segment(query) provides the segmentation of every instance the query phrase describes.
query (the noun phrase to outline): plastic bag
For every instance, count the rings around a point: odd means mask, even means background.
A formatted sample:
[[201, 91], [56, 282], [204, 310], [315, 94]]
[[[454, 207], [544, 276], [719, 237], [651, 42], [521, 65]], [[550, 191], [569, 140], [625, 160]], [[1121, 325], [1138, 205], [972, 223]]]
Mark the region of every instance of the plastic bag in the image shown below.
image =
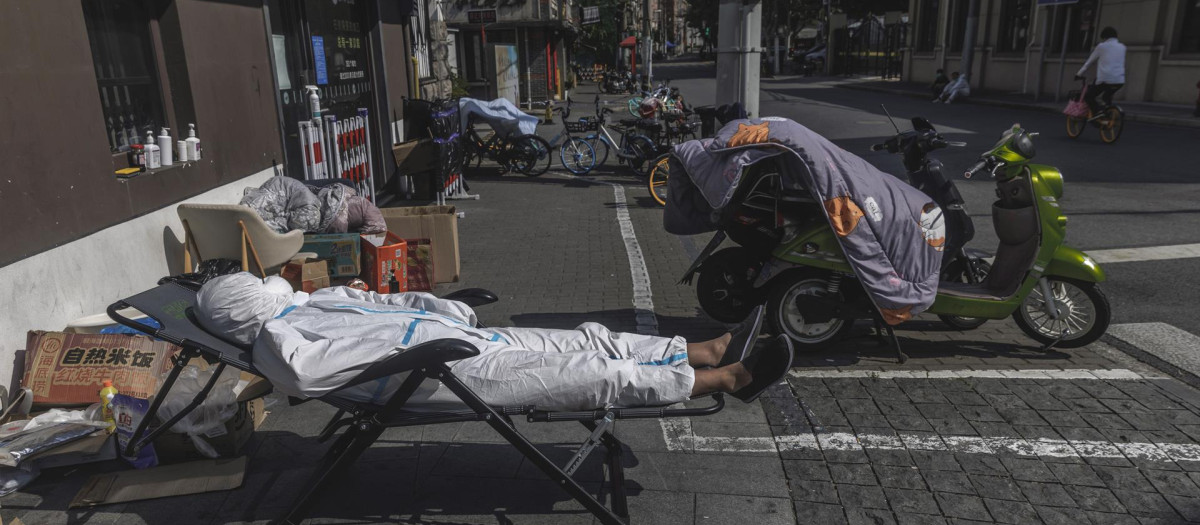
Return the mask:
[[[202, 436], [224, 433], [225, 423], [237, 413], [238, 407], [234, 390], [238, 383], [239, 375], [236, 370], [226, 369], [221, 375], [202, 403], [195, 409], [171, 427], [170, 431], [188, 435], [200, 453], [210, 458], [218, 458], [218, 453]], [[202, 370], [195, 366], [190, 365], [185, 367], [161, 404], [158, 414], [161, 421], [167, 421], [190, 404], [212, 376], [214, 369]]]
[[40, 473], [40, 469], [35, 465], [23, 465], [18, 467], [0, 467], [0, 497], [5, 496], [20, 489], [36, 478]]
[[103, 428], [95, 423], [64, 422], [47, 425], [32, 429], [27, 429], [0, 440], [0, 465], [15, 467], [23, 460], [37, 453], [87, 436]]
[[171, 281], [194, 290], [199, 290], [202, 285], [213, 278], [242, 271], [241, 261], [227, 259], [215, 258], [202, 261], [197, 272], [181, 274], [160, 279], [157, 284], [161, 285]]
[[1087, 87], [1085, 84], [1077, 96], [1070, 99], [1066, 107], [1063, 111], [1065, 115], [1076, 118], [1087, 118], [1089, 111], [1089, 107], [1085, 101]]
[[58, 423], [70, 422], [83, 423], [98, 423], [102, 422], [98, 417], [99, 407], [99, 403], [95, 403], [86, 409], [76, 410], [52, 409], [31, 419], [22, 430], [29, 430]]
[[149, 401], [118, 393], [114, 395], [111, 402], [113, 415], [116, 427], [118, 450], [119, 455], [137, 469], [151, 468], [159, 463], [152, 443], [148, 443], [136, 452], [134, 456], [125, 455], [126, 448], [138, 426], [147, 413], [149, 406]]

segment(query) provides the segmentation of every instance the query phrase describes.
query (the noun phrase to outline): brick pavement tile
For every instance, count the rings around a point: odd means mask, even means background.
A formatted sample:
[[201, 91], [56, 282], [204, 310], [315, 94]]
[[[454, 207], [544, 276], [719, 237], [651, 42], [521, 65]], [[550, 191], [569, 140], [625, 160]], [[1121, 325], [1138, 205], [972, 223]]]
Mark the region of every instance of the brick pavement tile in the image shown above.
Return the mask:
[[1186, 520], [1193, 522], [1200, 522], [1200, 498], [1200, 494], [1193, 494], [1189, 496], [1177, 495], [1166, 495], [1165, 497], [1174, 509]]
[[847, 508], [865, 508], [888, 509], [887, 500], [882, 488], [878, 486], [866, 486], [858, 485], [838, 484], [836, 486], [838, 495], [843, 506]]
[[960, 417], [959, 411], [953, 404], [947, 403], [923, 403], [916, 406], [921, 415], [926, 418], [938, 418], [942, 419], [949, 418], [956, 418]]
[[894, 525], [896, 522], [891, 512], [886, 510], [870, 508], [846, 508], [847, 523], [851, 525]]
[[[695, 519], [692, 523], [752, 523], [766, 525], [791, 525], [795, 523], [794, 507], [788, 499], [733, 496], [713, 494], [696, 495], [695, 506]], [[646, 519], [645, 523], [666, 523], [666, 520]], [[670, 515], [671, 507], [665, 505], [664, 514]]]
[[1058, 427], [1090, 427], [1090, 424], [1077, 413], [1071, 410], [1059, 411], [1042, 410], [1038, 412], [1039, 416], [1046, 420], [1051, 426]]
[[829, 468], [825, 462], [821, 461], [805, 461], [784, 460], [783, 463], [785, 473], [790, 481], [831, 481]]
[[1016, 481], [1017, 484], [1028, 501], [1035, 505], [1043, 505], [1063, 507], [1076, 507], [1076, 503], [1061, 485], [1053, 483], [1045, 483], [1022, 481]]
[[888, 416], [914, 416], [919, 417], [920, 413], [914, 404], [905, 401], [893, 400], [897, 398], [876, 398], [875, 402], [880, 409], [882, 413]]
[[1188, 473], [1159, 470], [1143, 470], [1142, 473], [1155, 487], [1159, 492], [1165, 495], [1173, 495], [1191, 497], [1200, 497], [1200, 489]]
[[923, 472], [923, 477], [928, 487], [933, 491], [964, 495], [972, 495], [976, 494], [968, 476], [965, 473], [944, 471], [945, 472]]
[[1114, 494], [1132, 515], [1169, 518], [1177, 518], [1177, 514], [1172, 507], [1162, 495], [1155, 493], [1140, 492], [1123, 490], [1112, 490]]
[[797, 500], [793, 502], [796, 516], [801, 524], [806, 523], [836, 525], [848, 523], [843, 509], [841, 505], [835, 504], [817, 503]]
[[1132, 429], [1133, 427], [1119, 415], [1108, 413], [1083, 413], [1079, 415], [1093, 427], [1101, 430], [1108, 429]]
[[897, 488], [918, 490], [922, 490], [926, 489], [926, 484], [918, 469], [914, 467], [898, 466], [874, 465], [873, 468], [880, 485], [891, 488]]
[[940, 512], [936, 501], [930, 492], [923, 490], [916, 490], [893, 488], [885, 488], [884, 490], [888, 501], [893, 511], [898, 512], [925, 514], [939, 514]]
[[1090, 466], [1081, 464], [1048, 463], [1047, 467], [1053, 472], [1057, 479], [1065, 485], [1082, 485], [1096, 487], [1105, 487], [1104, 483]]
[[870, 464], [863, 464], [843, 463], [829, 465], [829, 473], [834, 483], [839, 484], [849, 484], [873, 486], [880, 485]]
[[821, 481], [794, 481], [790, 483], [793, 500], [836, 504], [840, 502], [837, 490], [832, 482]]
[[985, 505], [997, 522], [1001, 523], [1018, 524], [1023, 525], [1025, 524], [1036, 523], [1040, 520], [1034, 507], [1027, 502], [985, 498]]
[[898, 525], [947, 525], [946, 519], [940, 516], [921, 514], [895, 513], [896, 521]]
[[971, 496], [942, 492], [938, 492], [935, 496], [943, 514], [947, 517], [986, 521], [992, 519], [984, 504], [982, 498]]
[[1081, 398], [1092, 399], [1088, 393], [1074, 385], [1068, 383], [1058, 382], [1054, 382], [1045, 386], [1048, 393], [1061, 401], [1069, 399]]
[[984, 454], [955, 453], [955, 457], [961, 468], [967, 473], [972, 474], [1002, 475], [1007, 476], [1008, 472], [998, 457]]
[[830, 463], [869, 463], [869, 458], [865, 452], [861, 450], [823, 450], [822, 453], [826, 461]]
[[846, 418], [851, 426], [861, 433], [863, 432], [863, 429], [874, 427], [886, 427], [890, 429], [890, 424], [885, 416], [878, 414], [846, 413]]
[[[1005, 421], [1013, 425], [1034, 426], [1047, 424], [1048, 420], [1042, 418], [1042, 412], [1038, 410], [1026, 408], [1010, 408], [1002, 407], [995, 410], [1003, 417]], [[1053, 421], [1048, 423], [1053, 425]]]
[[1016, 483], [1010, 477], [1004, 476], [994, 476], [975, 474], [970, 476], [971, 482], [977, 493], [986, 497], [995, 499], [1017, 501], [1025, 501], [1025, 497]]
[[977, 431], [980, 436], [989, 437], [1010, 437], [1016, 434], [1015, 428], [1011, 425], [1005, 422], [976, 421], [972, 421], [970, 425]]
[[918, 416], [893, 415], [889, 414], [886, 417], [891, 426], [896, 430], [901, 431], [924, 431], [928, 432], [933, 431], [933, 428], [925, 418]]
[[1038, 505], [1033, 505], [1037, 513], [1045, 525], [1083, 525], [1091, 523], [1085, 513], [1079, 512], [1078, 509]]
[[1014, 430], [1023, 438], [1032, 440], [1043, 439], [1051, 439], [1055, 440], [1062, 439], [1062, 435], [1052, 427], [1046, 426], [1013, 426]]
[[954, 455], [948, 452], [936, 451], [909, 450], [915, 464], [923, 471], [961, 471], [962, 469], [956, 460]]
[[968, 420], [974, 422], [1004, 422], [1003, 417], [994, 409], [990, 407], [976, 406], [965, 406], [959, 408], [961, 415]]
[[1084, 380], [1072, 380], [1071, 384], [1083, 390], [1093, 397], [1104, 400], [1119, 399], [1130, 399], [1127, 395], [1120, 390], [1104, 381]]
[[1139, 491], [1144, 492], [1151, 492], [1156, 491], [1154, 487], [1141, 473], [1138, 469], [1106, 466], [1094, 466], [1093, 469], [1106, 486], [1115, 490]]
[[1087, 511], [1086, 515], [1094, 525], [1138, 525], [1139, 523], [1137, 519], [1125, 513], [1109, 513], [1093, 511]]
[[958, 392], [954, 395], [949, 397], [949, 401], [956, 406], [984, 406], [990, 403], [980, 395], [974, 392]]
[[[973, 379], [972, 382], [974, 390], [990, 402], [989, 395], [1013, 395], [1012, 392], [1002, 381], [990, 379]], [[1022, 400], [1022, 405], [1024, 404]]]
[[1109, 413], [1110, 409], [1100, 401], [1090, 397], [1088, 398], [1074, 398], [1060, 399], [1069, 411], [1082, 414], [1087, 413]]
[[825, 378], [824, 383], [834, 397], [839, 400], [858, 399], [871, 399], [870, 395], [857, 378]]
[[1040, 459], [1026, 459], [1001, 456], [1000, 459], [1015, 480], [1042, 482], [1056, 482], [1057, 478]]
[[1073, 498], [1080, 508], [1094, 511], [1123, 513], [1127, 511], [1110, 490], [1106, 488], [1074, 485], [1070, 485], [1063, 487], [1067, 492]]
[[976, 436], [978, 432], [970, 422], [963, 418], [957, 417], [943, 419], [933, 418], [927, 420], [937, 434], [941, 435]]
[[907, 450], [865, 449], [870, 461], [874, 465], [897, 466], [902, 466], [907, 467], [915, 465], [910, 454]]

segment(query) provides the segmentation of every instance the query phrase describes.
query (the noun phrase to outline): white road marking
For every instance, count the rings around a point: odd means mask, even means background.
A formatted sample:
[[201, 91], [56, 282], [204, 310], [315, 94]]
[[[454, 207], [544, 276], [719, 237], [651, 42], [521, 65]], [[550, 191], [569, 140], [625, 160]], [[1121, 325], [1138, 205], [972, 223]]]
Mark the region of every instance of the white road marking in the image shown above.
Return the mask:
[[1010, 437], [946, 436], [904, 433], [898, 435], [860, 434], [840, 432], [779, 436], [775, 438], [715, 438], [683, 435], [674, 450], [701, 452], [758, 452], [762, 453], [803, 450], [844, 451], [860, 451], [865, 449], [939, 451], [954, 453], [983, 454], [1007, 453], [1028, 456], [1098, 458], [1123, 458], [1156, 461], [1200, 461], [1200, 443], [1163, 443], [1149, 442], [1115, 443], [1104, 441], [1048, 439], [1029, 439]]
[[658, 335], [658, 325], [654, 310], [653, 298], [648, 269], [628, 211], [625, 189], [622, 185], [613, 183], [605, 183], [613, 187], [616, 212], [621, 235], [625, 245], [633, 283], [633, 302], [636, 318], [638, 333], [645, 335]]
[[790, 377], [803, 378], [866, 378], [889, 379], [952, 379], [975, 378], [1004, 379], [1052, 379], [1059, 380], [1082, 379], [1124, 380], [1134, 380], [1145, 379], [1143, 375], [1128, 369], [1097, 370], [1081, 369], [991, 370], [889, 370], [885, 371], [818, 369], [795, 369], [789, 372]]
[[1098, 264], [1165, 260], [1187, 258], [1200, 258], [1200, 244], [1184, 244], [1182, 245], [1173, 245], [1132, 248], [1096, 250], [1089, 250], [1085, 253]]

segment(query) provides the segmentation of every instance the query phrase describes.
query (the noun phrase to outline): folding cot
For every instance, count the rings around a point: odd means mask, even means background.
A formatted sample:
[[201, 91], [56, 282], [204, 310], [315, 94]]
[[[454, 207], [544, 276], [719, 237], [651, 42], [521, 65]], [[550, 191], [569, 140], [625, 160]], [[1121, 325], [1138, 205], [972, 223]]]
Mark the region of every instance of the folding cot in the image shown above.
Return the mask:
[[[345, 427], [323, 457], [313, 475], [279, 523], [292, 524], [302, 521], [328, 482], [356, 460], [387, 428], [483, 420], [605, 525], [629, 523], [621, 459], [622, 444], [612, 432], [615, 420], [713, 415], [725, 406], [722, 394], [712, 394], [712, 404], [701, 408], [637, 407], [565, 412], [540, 411], [527, 406], [497, 407], [488, 405], [453, 374], [448, 363], [477, 355], [479, 351], [466, 340], [442, 339], [421, 343], [369, 367], [338, 390], [317, 399], [333, 406], [339, 410], [318, 436], [321, 443], [328, 440]], [[182, 347], [170, 372], [124, 450], [130, 456], [200, 405], [226, 366], [261, 376], [254, 366], [250, 347], [230, 342], [203, 329], [195, 320], [196, 289], [174, 282], [169, 282], [113, 304], [106, 311], [118, 323]], [[516, 429], [510, 416], [526, 416], [530, 422], [580, 421], [591, 433], [564, 467], [554, 464]], [[174, 384], [183, 368], [195, 357], [216, 365], [212, 378], [185, 409], [153, 429], [149, 428], [165, 395]], [[611, 508], [607, 507], [572, 478], [572, 474], [599, 443], [606, 447], [607, 481], [610, 486]], [[463, 402], [466, 408], [436, 412], [414, 410], [407, 403], [422, 381], [440, 381]], [[339, 395], [348, 387], [405, 372], [409, 374], [393, 397], [381, 405], [352, 402]], [[496, 296], [482, 289], [464, 289], [445, 296], [473, 307], [496, 301]], [[118, 314], [120, 310], [131, 307], [158, 321], [162, 328], [155, 328]]]

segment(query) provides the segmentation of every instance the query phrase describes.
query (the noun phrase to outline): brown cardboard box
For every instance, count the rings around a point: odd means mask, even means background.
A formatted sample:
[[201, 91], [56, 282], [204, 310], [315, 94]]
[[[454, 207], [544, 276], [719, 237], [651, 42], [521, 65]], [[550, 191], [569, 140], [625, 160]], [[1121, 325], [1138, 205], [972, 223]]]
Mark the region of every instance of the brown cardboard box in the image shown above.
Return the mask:
[[[99, 505], [233, 489], [242, 486], [248, 458], [243, 456], [232, 459], [206, 460], [183, 464], [157, 467], [140, 470], [127, 470], [95, 475], [88, 479], [67, 508], [89, 507]], [[178, 521], [187, 521], [182, 515]]]
[[[407, 291], [407, 241], [389, 232], [385, 234], [362, 235], [363, 270], [360, 276], [366, 283], [369, 289], [381, 294], [396, 293]], [[400, 289], [392, 290], [389, 283], [393, 271]]]
[[[266, 415], [264, 401], [261, 397], [253, 400], [239, 403], [238, 410], [230, 420], [225, 423], [224, 429], [203, 437], [218, 453], [220, 457], [231, 457], [241, 452], [243, 448], [249, 441], [255, 431], [265, 419]], [[195, 459], [204, 459], [187, 434], [166, 431], [154, 440], [155, 451], [161, 463], [173, 463]]]
[[50, 406], [88, 405], [99, 401], [98, 393], [104, 380], [111, 380], [121, 393], [145, 399], [157, 392], [163, 375], [171, 366], [170, 358], [180, 350], [176, 346], [147, 337], [122, 334], [69, 334], [60, 332], [30, 331], [27, 338], [27, 354], [22, 385], [32, 389], [34, 405]]
[[403, 175], [410, 175], [421, 172], [436, 170], [438, 166], [438, 151], [437, 146], [431, 139], [425, 138], [417, 140], [411, 140], [393, 146], [393, 154], [398, 172]]
[[358, 233], [339, 233], [337, 234], [304, 234], [304, 243], [299, 251], [316, 253], [318, 259], [329, 260], [328, 270], [331, 277], [358, 276], [360, 272], [361, 242]]
[[435, 270], [435, 279], [437, 283], [455, 282], [459, 280], [460, 268], [456, 207], [450, 206], [428, 206], [426, 207], [411, 207], [385, 208], [381, 210], [387, 224], [388, 230], [402, 238], [427, 238], [431, 240]]
[[328, 262], [324, 260], [306, 260], [290, 262], [281, 269], [280, 275], [291, 283], [294, 290], [309, 293], [330, 286], [330, 279], [328, 269]]

